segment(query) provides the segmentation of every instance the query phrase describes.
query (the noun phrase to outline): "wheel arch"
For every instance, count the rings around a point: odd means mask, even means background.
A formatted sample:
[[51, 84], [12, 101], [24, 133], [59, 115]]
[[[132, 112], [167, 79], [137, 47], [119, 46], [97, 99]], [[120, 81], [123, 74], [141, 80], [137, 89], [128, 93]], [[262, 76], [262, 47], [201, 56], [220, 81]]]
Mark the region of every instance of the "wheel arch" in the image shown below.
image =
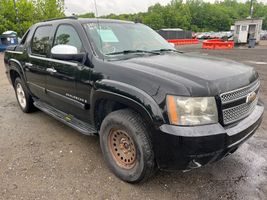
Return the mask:
[[9, 73], [10, 79], [14, 87], [15, 78], [19, 77], [25, 82], [26, 79], [25, 78], [22, 66], [19, 61], [18, 61], [15, 59], [10, 59], [8, 63], [9, 67]]
[[[94, 122], [96, 127], [99, 129], [103, 120], [105, 116], [111, 112], [119, 109], [128, 108], [132, 109], [141, 115], [144, 119], [150, 125], [155, 126], [162, 124], [164, 120], [162, 112], [157, 104], [152, 97], [143, 91], [130, 85], [123, 83], [115, 81], [109, 80], [104, 80], [97, 83], [95, 90], [93, 90], [91, 97], [91, 103], [92, 107], [91, 118]], [[102, 105], [105, 100], [109, 102], [108, 106], [104, 106], [105, 109], [99, 110], [99, 106]], [[106, 112], [104, 117], [99, 119], [96, 114], [100, 112]], [[111, 105], [111, 108], [107, 107]]]

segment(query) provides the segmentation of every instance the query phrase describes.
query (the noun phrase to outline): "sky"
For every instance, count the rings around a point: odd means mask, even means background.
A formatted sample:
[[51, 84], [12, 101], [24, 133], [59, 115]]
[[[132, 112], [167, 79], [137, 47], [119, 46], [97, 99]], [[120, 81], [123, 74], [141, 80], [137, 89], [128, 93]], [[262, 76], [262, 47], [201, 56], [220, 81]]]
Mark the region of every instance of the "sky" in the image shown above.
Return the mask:
[[[157, 3], [164, 5], [168, 4], [171, 0], [95, 0], [97, 5], [98, 15], [98, 16], [105, 15], [112, 13], [116, 14], [129, 13], [145, 12], [149, 6], [153, 5]], [[65, 0], [65, 13], [68, 17], [68, 15], [72, 15], [73, 13], [78, 14], [82, 14], [90, 12], [94, 12], [95, 14], [95, 7], [94, 0]], [[267, 3], [267, 0], [257, 0], [259, 1]], [[214, 2], [214, 0], [206, 0], [204, 1]], [[241, 2], [245, 2], [247, 0], [237, 0]]]

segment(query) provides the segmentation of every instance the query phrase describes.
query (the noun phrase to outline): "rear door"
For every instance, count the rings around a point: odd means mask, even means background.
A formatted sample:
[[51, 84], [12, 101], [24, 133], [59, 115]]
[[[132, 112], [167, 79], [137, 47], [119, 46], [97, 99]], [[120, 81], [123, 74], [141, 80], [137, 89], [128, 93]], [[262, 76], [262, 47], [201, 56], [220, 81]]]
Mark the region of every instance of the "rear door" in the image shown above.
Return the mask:
[[29, 56], [28, 61], [24, 62], [25, 72], [26, 76], [28, 85], [32, 93], [37, 97], [41, 99], [44, 99], [46, 95], [45, 91], [46, 81], [46, 74], [47, 74], [46, 70], [48, 66], [49, 63], [47, 59], [51, 46], [51, 42], [50, 38], [51, 38], [52, 25], [44, 25], [36, 28], [31, 41], [30, 43]]

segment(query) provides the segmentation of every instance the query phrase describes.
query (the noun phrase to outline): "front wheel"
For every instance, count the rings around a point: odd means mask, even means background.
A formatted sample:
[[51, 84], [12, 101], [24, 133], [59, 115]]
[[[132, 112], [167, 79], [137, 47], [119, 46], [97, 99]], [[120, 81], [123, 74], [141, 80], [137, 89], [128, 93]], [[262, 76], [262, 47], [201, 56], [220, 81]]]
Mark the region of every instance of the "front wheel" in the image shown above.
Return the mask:
[[100, 143], [103, 154], [106, 161], [110, 168], [116, 176], [123, 180], [127, 182], [134, 183], [139, 182], [145, 180], [150, 177], [153, 173], [155, 168], [154, 155], [150, 138], [148, 133], [148, 129], [142, 119], [138, 114], [133, 111], [128, 109], [125, 109], [112, 112], [105, 118], [101, 126], [100, 133]]

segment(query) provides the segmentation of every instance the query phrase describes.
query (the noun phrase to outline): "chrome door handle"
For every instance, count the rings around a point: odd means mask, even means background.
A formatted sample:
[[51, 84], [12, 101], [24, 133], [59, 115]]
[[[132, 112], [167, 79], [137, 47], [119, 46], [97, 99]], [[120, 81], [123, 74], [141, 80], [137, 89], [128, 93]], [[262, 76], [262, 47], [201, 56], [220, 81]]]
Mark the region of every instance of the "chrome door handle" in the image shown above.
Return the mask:
[[58, 71], [53, 68], [47, 68], [46, 71], [52, 73], [56, 73]]
[[28, 67], [32, 67], [34, 65], [30, 63], [25, 63], [25, 66]]

